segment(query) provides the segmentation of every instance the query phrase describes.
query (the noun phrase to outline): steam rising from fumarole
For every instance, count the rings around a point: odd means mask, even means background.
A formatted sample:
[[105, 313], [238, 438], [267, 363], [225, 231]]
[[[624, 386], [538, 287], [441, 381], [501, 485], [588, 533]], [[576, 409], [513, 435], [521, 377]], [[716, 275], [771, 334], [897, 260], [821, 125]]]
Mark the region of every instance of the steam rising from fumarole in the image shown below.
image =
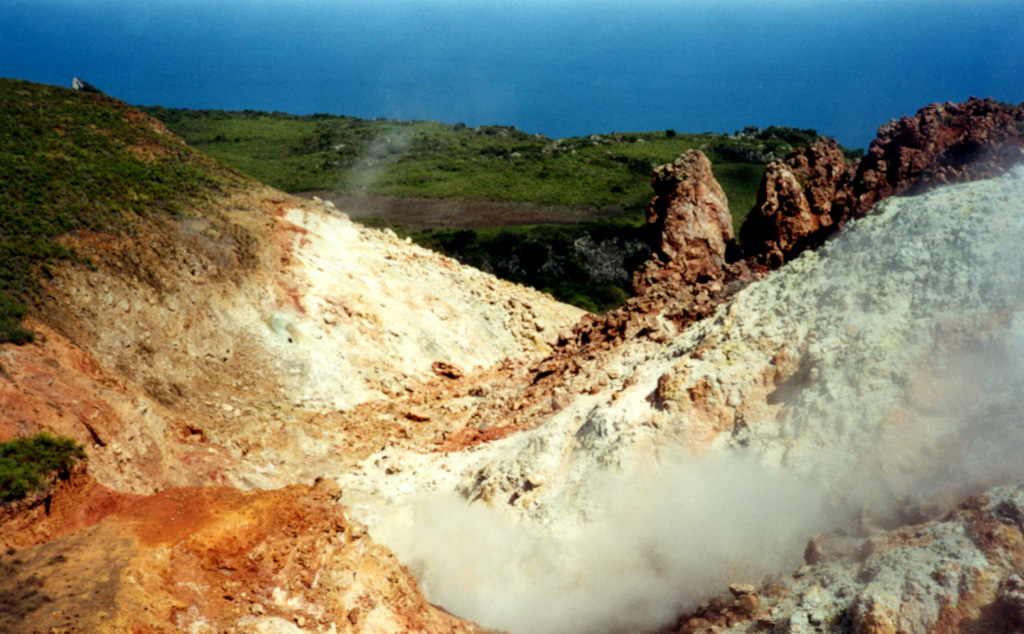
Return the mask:
[[954, 350], [936, 350], [929, 358], [908, 387], [905, 403], [891, 413], [872, 452], [861, 457], [860, 464], [846, 479], [845, 494], [848, 504], [874, 510], [882, 524], [899, 524], [922, 520], [989, 486], [1024, 479], [1024, 409], [1019, 399], [1024, 392], [1024, 313], [1000, 316], [1009, 322], [996, 326], [995, 332], [984, 333], [985, 324], [972, 324], [983, 332], [971, 334], [969, 343], [954, 342]]
[[357, 194], [365, 194], [382, 178], [388, 169], [397, 164], [410, 146], [411, 141], [403, 131], [395, 130], [392, 134], [376, 138], [362, 153], [354, 164], [343, 184], [343, 189], [351, 191]]
[[[713, 376], [725, 392], [744, 378], [742, 355], [775, 354], [780, 345], [801, 348], [796, 381], [786, 387], [786, 413], [766, 422], [750, 420], [743, 451], [727, 450], [701, 460], [659, 448], [660, 466], [589, 478], [585, 490], [546, 498], [547, 505], [581, 499], [556, 511], [567, 516], [587, 515], [572, 534], [552, 533], [456, 496], [422, 499], [375, 526], [374, 535], [392, 548], [421, 581], [428, 599], [461, 616], [514, 632], [611, 632], [664, 625], [686, 608], [734, 582], [758, 583], [764, 574], [793, 571], [808, 538], [815, 533], [843, 526], [866, 508], [883, 524], [923, 520], [967, 494], [997, 483], [1024, 478], [1024, 432], [1019, 395], [1024, 393], [1024, 212], [1024, 166], [998, 180], [942, 189], [920, 197], [892, 201], [864, 220], [852, 223], [840, 238], [817, 253], [809, 253], [737, 296], [719, 333], [706, 333], [701, 358], [685, 357], [687, 346], [678, 344], [690, 377]], [[577, 444], [568, 460], [596, 460]], [[645, 411], [621, 406], [622, 396], [615, 407], [638, 417]], [[714, 346], [724, 342], [732, 356], [716, 355]], [[617, 442], [610, 430], [602, 442]], [[727, 440], [716, 447], [737, 447]]]
[[733, 456], [695, 460], [676, 457], [643, 476], [606, 476], [591, 489], [600, 511], [572, 535], [556, 537], [528, 527], [489, 507], [470, 504], [456, 495], [424, 498], [393, 516], [374, 531], [376, 538], [389, 545], [419, 580], [429, 600], [462, 617], [513, 632], [614, 632], [626, 627], [653, 627], [664, 623], [705, 596], [707, 590], [738, 579], [756, 583], [765, 574], [797, 564], [807, 536], [827, 525], [822, 497], [810, 486], [759, 466], [750, 458]]

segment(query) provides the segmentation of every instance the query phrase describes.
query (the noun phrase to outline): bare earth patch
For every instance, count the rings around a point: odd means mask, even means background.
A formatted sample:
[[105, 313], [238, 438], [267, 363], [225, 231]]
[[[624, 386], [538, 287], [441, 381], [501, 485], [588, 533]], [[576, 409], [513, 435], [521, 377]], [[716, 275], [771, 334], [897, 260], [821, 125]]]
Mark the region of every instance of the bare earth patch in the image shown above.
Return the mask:
[[326, 191], [312, 191], [297, 194], [302, 197], [310, 199], [315, 196], [332, 202], [338, 209], [354, 219], [378, 218], [389, 223], [397, 223], [415, 229], [433, 228], [438, 229], [473, 229], [496, 228], [523, 225], [554, 224], [571, 224], [595, 221], [616, 216], [624, 212], [623, 208], [617, 206], [604, 208], [548, 206], [525, 203], [489, 201], [411, 198], [370, 195], [349, 195]]

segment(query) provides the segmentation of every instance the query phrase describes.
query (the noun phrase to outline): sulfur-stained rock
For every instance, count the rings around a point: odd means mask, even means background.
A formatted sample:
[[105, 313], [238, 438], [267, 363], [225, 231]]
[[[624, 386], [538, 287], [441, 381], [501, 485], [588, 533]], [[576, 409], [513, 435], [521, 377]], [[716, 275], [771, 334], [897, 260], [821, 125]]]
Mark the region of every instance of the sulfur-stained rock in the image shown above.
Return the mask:
[[[1024, 560], [1024, 525], [1015, 518], [1024, 516], [1024, 482], [991, 488], [982, 495], [972, 497], [940, 521], [901, 527], [874, 536], [867, 555], [836, 556], [826, 561], [802, 567], [794, 574], [773, 578], [772, 592], [761, 595], [760, 610], [771, 614], [774, 622], [802, 628], [816, 624], [837, 623], [832, 631], [853, 634], [894, 634], [899, 631], [944, 634], [948, 632], [1017, 632], [1022, 628], [1020, 562]], [[729, 608], [712, 602], [695, 613], [712, 622], [729, 614]], [[738, 623], [723, 631], [734, 634], [747, 631], [746, 624]]]
[[1008, 622], [1013, 625], [1019, 627], [1024, 626], [1024, 580], [1019, 572], [1014, 572], [1001, 581], [999, 587], [999, 603]]
[[876, 602], [864, 616], [858, 630], [858, 634], [895, 634], [896, 630], [891, 619], [882, 605]]

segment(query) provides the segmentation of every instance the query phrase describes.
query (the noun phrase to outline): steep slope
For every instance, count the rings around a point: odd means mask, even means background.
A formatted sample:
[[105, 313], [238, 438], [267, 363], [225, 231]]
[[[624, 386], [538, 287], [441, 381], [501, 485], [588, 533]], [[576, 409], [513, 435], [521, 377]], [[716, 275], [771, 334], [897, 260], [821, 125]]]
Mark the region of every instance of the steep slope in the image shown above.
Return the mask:
[[132, 220], [141, 217], [214, 213], [209, 197], [229, 193], [241, 181], [232, 171], [199, 154], [168, 133], [163, 125], [118, 101], [98, 94], [87, 94], [0, 77], [0, 256], [0, 341], [25, 342], [32, 333], [18, 327], [17, 320], [24, 315], [27, 304], [39, 298], [35, 273], [46, 274], [48, 262], [77, 258], [75, 252], [56, 242], [59, 236], [78, 230], [130, 231]]
[[[202, 190], [202, 204], [177, 215], [144, 213], [125, 203], [125, 192], [104, 191], [112, 217], [59, 237], [59, 246], [77, 257], [49, 263], [33, 326], [44, 336], [36, 344], [3, 352], [5, 415], [0, 425], [5, 435], [49, 428], [91, 445], [90, 467], [99, 481], [119, 489], [146, 493], [167, 485], [202, 484], [224, 479], [218, 466], [256, 448], [291, 418], [343, 417], [361, 403], [380, 401], [435, 377], [434, 364], [471, 373], [509, 359], [546, 353], [547, 343], [583, 313], [536, 292], [513, 286], [388, 235], [360, 227], [327, 206], [294, 198], [234, 176], [231, 188]], [[110, 99], [47, 88], [32, 99], [83, 102], [83, 127], [107, 120], [106, 135], [117, 148], [129, 143], [136, 127], [160, 125]], [[128, 152], [116, 159], [145, 165], [182, 151], [180, 142], [161, 129], [158, 136], [145, 136], [148, 152]], [[67, 131], [53, 143], [76, 136], [74, 116], [64, 108], [61, 123]], [[80, 189], [78, 205], [85, 209], [98, 194]], [[18, 110], [7, 124], [37, 125]], [[366, 440], [377, 449], [390, 433], [386, 429]], [[332, 420], [320, 420], [315, 426], [331, 427]], [[58, 179], [52, 189], [67, 186]]]
[[[810, 252], [742, 292], [708, 318], [678, 332], [664, 346], [642, 336], [576, 358], [567, 371], [543, 378], [563, 400], [553, 411], [548, 401], [524, 404], [536, 429], [460, 454], [428, 456], [386, 450], [342, 480], [348, 502], [406, 561], [416, 561], [429, 598], [482, 622], [521, 631], [613, 631], [620, 626], [657, 624], [716, 584], [751, 581], [798, 561], [807, 535], [830, 526], [854, 527], [861, 512], [871, 512], [882, 525], [923, 517], [986, 485], [1024, 477], [1017, 457], [1024, 433], [1015, 399], [1024, 377], [1019, 361], [1021, 334], [1020, 240], [1024, 237], [1024, 167], [1000, 178], [938, 189], [922, 196], [889, 200], [818, 252]], [[535, 537], [507, 548], [511, 557], [466, 558], [453, 568], [426, 518], [460, 517], [450, 501], [422, 501], [415, 492], [458, 491], [467, 499], [485, 501], [502, 513], [465, 509], [474, 526], [454, 539], [461, 550], [473, 552], [475, 540], [505, 536], [506, 514], [520, 518], [515, 535], [534, 526]], [[520, 571], [523, 585], [489, 583], [488, 569]], [[594, 561], [594, 541], [603, 542], [601, 560]], [[550, 617], [558, 613], [575, 615], [562, 621]]]
[[[78, 251], [91, 257], [97, 270], [55, 267], [46, 289], [54, 296], [50, 317], [67, 337], [83, 343], [100, 367], [116, 369], [118, 375], [143, 388], [148, 410], [171, 432], [204, 439], [237, 454], [255, 450], [292, 417], [323, 419], [310, 424], [329, 429], [360, 404], [382, 400], [419, 382], [435, 379], [434, 363], [449, 365], [469, 373], [508, 359], [545, 353], [548, 341], [581, 313], [536, 292], [518, 288], [380, 232], [364, 229], [324, 208], [257, 191], [224, 202], [228, 210], [221, 222], [204, 219], [137, 227], [133, 237], [80, 236], [73, 242]], [[175, 484], [203, 484], [202, 474], [178, 475]], [[152, 473], [137, 479], [155, 485]], [[11, 372], [18, 372], [17, 360], [10, 360]], [[371, 441], [378, 447], [387, 433]]]
[[[4, 545], [17, 550], [4, 591], [6, 629], [33, 631], [38, 626], [139, 631], [337, 631], [463, 631], [469, 626], [425, 604], [416, 584], [382, 547], [356, 536], [335, 499], [309, 493], [308, 485], [326, 470], [341, 471], [383, 446], [432, 437], [437, 423], [403, 414], [381, 421], [365, 413], [399, 394], [422, 396], [460, 376], [534, 363], [582, 313], [533, 290], [516, 287], [380, 232], [361, 228], [327, 205], [297, 199], [244, 179], [197, 155], [153, 121], [113, 99], [6, 80], [0, 86], [14, 97], [3, 105], [32, 106], [3, 112], [3, 127], [33, 139], [33, 147], [74, 171], [39, 168], [51, 177], [40, 190], [27, 157], [5, 153], [3, 166], [16, 168], [2, 192], [17, 204], [5, 207], [3, 248], [45, 244], [44, 257], [19, 261], [19, 275], [33, 275], [39, 286], [18, 296], [32, 308], [24, 324], [36, 334], [26, 345], [0, 344], [0, 439], [46, 430], [86, 444], [88, 473], [40, 498], [10, 506], [0, 515]], [[177, 205], [173, 187], [150, 206], [140, 194], [152, 182], [164, 182], [180, 162], [195, 172]], [[224, 571], [268, 556], [246, 579], [266, 612], [253, 612]], [[25, 233], [18, 218], [33, 216], [57, 218], [45, 233]], [[69, 176], [103, 183], [113, 168], [128, 175], [106, 188], [75, 187]], [[356, 569], [356, 577], [329, 582], [316, 572], [326, 565], [332, 570]], [[90, 222], [67, 221], [61, 212], [69, 197]], [[279, 492], [246, 494], [234, 488], [180, 488], [223, 486], [285, 488]], [[96, 147], [90, 161], [75, 163], [80, 151]], [[39, 118], [56, 107], [60, 120]], [[300, 588], [290, 575], [308, 573]], [[91, 573], [102, 559], [106, 576]], [[78, 138], [99, 145], [75, 148]], [[240, 543], [247, 521], [254, 532]], [[97, 603], [82, 603], [80, 597], [95, 594]], [[345, 537], [331, 551], [335, 533]], [[185, 515], [192, 523], [174, 529]]]

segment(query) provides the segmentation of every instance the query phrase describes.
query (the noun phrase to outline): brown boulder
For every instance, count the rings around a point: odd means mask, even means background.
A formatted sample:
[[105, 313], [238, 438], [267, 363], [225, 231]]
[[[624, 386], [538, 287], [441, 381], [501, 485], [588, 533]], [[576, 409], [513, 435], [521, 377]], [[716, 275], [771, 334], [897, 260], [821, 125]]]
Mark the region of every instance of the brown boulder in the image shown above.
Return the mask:
[[647, 210], [647, 224], [659, 238], [658, 250], [663, 267], [676, 271], [684, 282], [691, 283], [720, 279], [726, 259], [726, 251], [734, 238], [731, 217], [724, 192], [713, 176], [710, 162], [702, 152], [692, 149], [672, 162], [655, 168], [652, 184], [655, 194]]
[[740, 231], [740, 238], [746, 252], [776, 267], [791, 259], [807, 248], [817, 247], [835, 228], [839, 218], [833, 210], [838, 200], [840, 210], [849, 195], [854, 166], [848, 166], [839, 145], [833, 139], [819, 138], [808, 148], [799, 148], [788, 155], [785, 161], [775, 161], [769, 164], [759, 189], [755, 206], [744, 221]]

